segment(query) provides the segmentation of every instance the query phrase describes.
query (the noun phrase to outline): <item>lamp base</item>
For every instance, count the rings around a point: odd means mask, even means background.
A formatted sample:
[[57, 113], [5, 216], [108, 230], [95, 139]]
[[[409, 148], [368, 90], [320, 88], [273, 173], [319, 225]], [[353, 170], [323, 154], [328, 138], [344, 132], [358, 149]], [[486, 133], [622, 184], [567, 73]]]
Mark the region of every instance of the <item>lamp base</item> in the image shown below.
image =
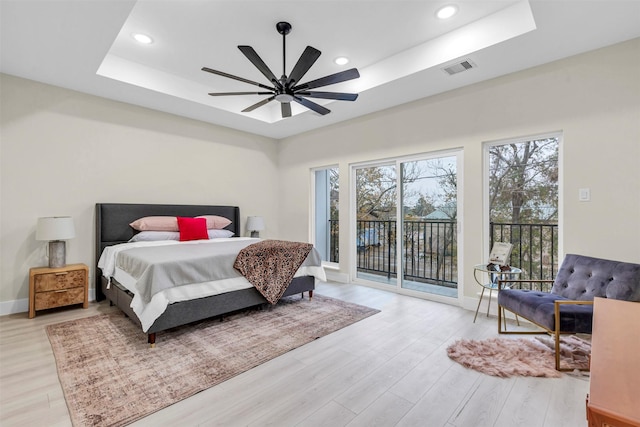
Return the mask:
[[65, 241], [49, 241], [49, 268], [58, 268], [66, 266], [66, 252]]
[[254, 238], [259, 238], [259, 231], [251, 231], [251, 237]]

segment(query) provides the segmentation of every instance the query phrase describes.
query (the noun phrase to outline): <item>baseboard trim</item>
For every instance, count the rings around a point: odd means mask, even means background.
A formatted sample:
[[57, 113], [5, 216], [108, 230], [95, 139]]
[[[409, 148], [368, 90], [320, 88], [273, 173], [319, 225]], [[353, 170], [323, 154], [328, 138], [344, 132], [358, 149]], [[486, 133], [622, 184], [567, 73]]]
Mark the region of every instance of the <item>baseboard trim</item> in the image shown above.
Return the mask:
[[17, 313], [28, 312], [29, 306], [29, 302], [28, 297], [24, 299], [14, 300], [10, 301], [6, 301], [0, 302], [0, 316], [12, 314]]
[[[463, 302], [463, 308], [475, 312], [478, 305], [479, 297], [477, 298], [469, 297], [465, 296]], [[491, 303], [489, 313], [489, 318], [495, 318], [497, 327], [497, 310], [498, 306], [497, 301], [497, 292], [492, 292]], [[489, 298], [486, 292], [485, 295], [480, 306], [478, 313], [478, 318], [487, 316], [487, 306]], [[507, 318], [515, 321], [515, 315], [507, 310], [506, 314]], [[518, 316], [519, 323], [532, 324], [528, 320]]]
[[[25, 313], [29, 311], [29, 301], [28, 297], [23, 299], [14, 300], [8, 301], [4, 301], [0, 302], [0, 316], [8, 315], [18, 313]], [[88, 298], [89, 301], [95, 301], [95, 289], [90, 288]]]
[[329, 280], [340, 283], [349, 283], [349, 278], [348, 274], [342, 273], [328, 269], [325, 268], [325, 272], [328, 280]]

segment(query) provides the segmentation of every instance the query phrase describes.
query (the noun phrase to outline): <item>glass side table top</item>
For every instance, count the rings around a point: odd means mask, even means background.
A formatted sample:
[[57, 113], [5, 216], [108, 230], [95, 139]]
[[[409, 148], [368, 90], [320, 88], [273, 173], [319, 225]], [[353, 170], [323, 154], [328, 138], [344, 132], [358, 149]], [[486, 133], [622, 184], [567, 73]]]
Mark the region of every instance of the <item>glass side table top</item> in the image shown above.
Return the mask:
[[[489, 268], [488, 264], [478, 264], [474, 266], [474, 278], [479, 285], [489, 289], [497, 289], [498, 285], [497, 284], [499, 279], [513, 278], [517, 275], [522, 274], [522, 269], [515, 267], [510, 266], [508, 270], [499, 270], [500, 266], [494, 266], [493, 268]], [[477, 275], [478, 272], [483, 273], [487, 273], [489, 283], [483, 280], [480, 280]], [[494, 268], [498, 268], [497, 270]]]
[[[501, 270], [499, 265], [478, 264], [474, 266], [474, 278], [478, 285], [482, 286], [482, 291], [478, 303], [473, 322], [475, 323], [481, 303], [483, 299], [486, 288], [489, 290], [489, 300], [487, 306], [487, 318], [489, 315], [492, 292], [494, 290], [498, 291], [498, 281], [505, 279], [513, 279], [518, 275], [522, 273], [522, 269], [510, 266], [508, 270]], [[487, 273], [488, 282], [481, 279], [484, 273]], [[508, 289], [508, 286], [505, 286], [501, 289]], [[480, 273], [480, 280], [478, 277], [478, 273]]]

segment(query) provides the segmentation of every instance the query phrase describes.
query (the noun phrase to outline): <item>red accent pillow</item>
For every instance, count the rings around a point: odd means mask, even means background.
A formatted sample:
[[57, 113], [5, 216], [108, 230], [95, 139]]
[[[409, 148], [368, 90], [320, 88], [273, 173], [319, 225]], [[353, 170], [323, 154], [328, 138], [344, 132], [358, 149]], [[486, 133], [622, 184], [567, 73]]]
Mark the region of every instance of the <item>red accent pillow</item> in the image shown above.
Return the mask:
[[205, 218], [177, 217], [178, 226], [180, 235], [179, 240], [181, 241], [185, 241], [209, 239], [206, 220]]

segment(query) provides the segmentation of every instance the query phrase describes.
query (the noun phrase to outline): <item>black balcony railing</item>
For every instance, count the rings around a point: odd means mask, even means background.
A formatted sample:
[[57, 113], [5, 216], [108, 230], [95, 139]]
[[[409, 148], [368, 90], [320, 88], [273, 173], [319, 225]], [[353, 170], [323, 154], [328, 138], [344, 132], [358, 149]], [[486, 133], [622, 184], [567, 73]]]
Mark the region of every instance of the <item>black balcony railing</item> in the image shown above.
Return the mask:
[[[404, 271], [404, 279], [418, 282], [434, 284], [453, 288], [457, 287], [457, 221], [404, 221], [404, 249], [403, 253]], [[523, 269], [521, 279], [553, 279], [558, 267], [557, 253], [558, 241], [558, 229], [556, 224], [526, 224], [490, 223], [490, 248], [494, 241], [511, 242], [513, 246], [509, 264]], [[383, 276], [389, 279], [397, 277], [397, 257], [396, 238], [397, 228], [395, 220], [358, 220], [356, 225], [357, 239], [357, 270]], [[330, 220], [330, 260], [335, 263], [339, 261], [338, 242], [339, 224], [337, 220]]]
[[510, 257], [509, 264], [523, 269], [520, 279], [534, 279], [549, 280], [554, 279], [558, 266], [557, 252], [558, 246], [558, 224], [530, 224], [496, 223], [491, 222], [490, 227], [490, 248], [494, 242], [507, 242], [513, 245]]
[[[405, 247], [403, 253], [405, 269], [404, 278], [412, 281], [435, 284], [453, 288], [457, 287], [457, 248], [456, 221], [405, 221], [404, 237]], [[356, 232], [357, 238], [357, 270], [383, 276], [389, 279], [397, 277], [396, 220], [358, 220]], [[330, 261], [337, 262], [339, 258], [337, 246], [338, 220], [330, 220], [331, 245], [330, 252]]]
[[330, 236], [329, 262], [339, 263], [339, 220], [329, 220], [330, 228]]

